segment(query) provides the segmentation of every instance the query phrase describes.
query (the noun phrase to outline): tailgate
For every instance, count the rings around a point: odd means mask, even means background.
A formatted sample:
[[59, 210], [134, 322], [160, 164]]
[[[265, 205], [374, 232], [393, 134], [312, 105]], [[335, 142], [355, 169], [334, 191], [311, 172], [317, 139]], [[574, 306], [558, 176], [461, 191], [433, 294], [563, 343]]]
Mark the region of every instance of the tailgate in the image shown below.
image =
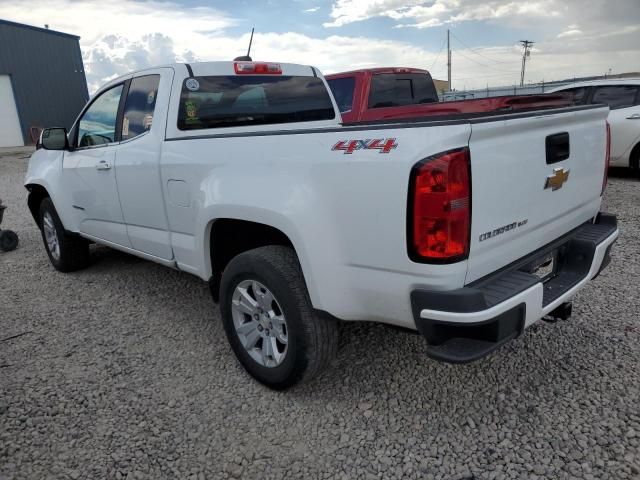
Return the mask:
[[607, 108], [585, 107], [566, 111], [544, 112], [474, 120], [469, 144], [471, 157], [472, 207], [471, 241], [466, 282], [472, 282], [499, 269], [549, 243], [593, 217], [599, 210], [603, 177], [605, 166]]

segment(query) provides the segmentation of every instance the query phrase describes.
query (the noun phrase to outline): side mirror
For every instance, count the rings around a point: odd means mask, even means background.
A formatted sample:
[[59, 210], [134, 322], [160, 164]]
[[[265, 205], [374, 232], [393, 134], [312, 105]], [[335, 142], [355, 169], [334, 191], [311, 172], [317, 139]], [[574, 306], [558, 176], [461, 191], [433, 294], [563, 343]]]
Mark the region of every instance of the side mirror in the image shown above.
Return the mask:
[[43, 130], [40, 138], [39, 145], [43, 148], [49, 150], [68, 150], [69, 146], [66, 128], [58, 127], [48, 128]]

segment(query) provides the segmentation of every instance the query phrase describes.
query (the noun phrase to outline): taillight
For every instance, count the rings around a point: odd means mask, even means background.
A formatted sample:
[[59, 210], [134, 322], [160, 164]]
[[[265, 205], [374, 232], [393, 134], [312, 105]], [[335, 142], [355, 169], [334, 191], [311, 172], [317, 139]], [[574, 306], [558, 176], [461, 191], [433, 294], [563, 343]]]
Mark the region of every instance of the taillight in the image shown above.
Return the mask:
[[467, 147], [449, 151], [424, 159], [413, 167], [410, 181], [408, 207], [408, 248], [410, 258], [415, 261], [429, 263], [452, 263], [467, 258], [469, 252], [471, 217], [470, 152]]
[[281, 65], [276, 63], [267, 63], [245, 62], [234, 62], [234, 69], [236, 74], [273, 74], [278, 75], [282, 73]]
[[605, 190], [607, 185], [608, 177], [608, 173], [610, 160], [611, 138], [611, 132], [610, 125], [607, 120], [606, 125], [606, 144], [605, 161], [604, 176], [602, 186], [601, 196], [604, 195]]

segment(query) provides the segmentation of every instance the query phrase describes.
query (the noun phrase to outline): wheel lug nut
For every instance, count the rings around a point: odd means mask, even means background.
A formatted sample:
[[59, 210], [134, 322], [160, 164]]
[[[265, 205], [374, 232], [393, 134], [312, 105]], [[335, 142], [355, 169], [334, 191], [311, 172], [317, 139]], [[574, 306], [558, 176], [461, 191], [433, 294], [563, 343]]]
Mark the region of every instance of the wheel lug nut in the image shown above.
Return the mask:
[[259, 320], [259, 315], [257, 314], [255, 314], [254, 317], [255, 320]]
[[262, 332], [263, 331], [263, 327], [260, 325], [259, 324], [257, 328], [258, 330], [258, 331]]
[[270, 334], [269, 330], [267, 330], [269, 329], [265, 330], [265, 332], [268, 336]]

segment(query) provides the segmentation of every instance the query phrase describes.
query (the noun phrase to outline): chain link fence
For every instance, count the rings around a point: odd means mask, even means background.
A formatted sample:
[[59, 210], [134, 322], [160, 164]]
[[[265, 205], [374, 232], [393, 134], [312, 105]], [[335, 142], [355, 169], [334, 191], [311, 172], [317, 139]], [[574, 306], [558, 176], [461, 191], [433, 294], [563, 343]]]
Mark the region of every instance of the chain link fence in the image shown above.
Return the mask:
[[521, 87], [517, 85], [510, 86], [490, 87], [482, 89], [460, 90], [454, 90], [441, 93], [440, 96], [441, 101], [452, 101], [504, 96], [521, 95], [538, 94], [547, 93], [554, 88], [577, 82], [606, 79], [619, 78], [626, 78], [640, 75], [638, 72], [618, 75], [586, 77], [567, 79], [561, 81], [545, 82], [530, 84]]

